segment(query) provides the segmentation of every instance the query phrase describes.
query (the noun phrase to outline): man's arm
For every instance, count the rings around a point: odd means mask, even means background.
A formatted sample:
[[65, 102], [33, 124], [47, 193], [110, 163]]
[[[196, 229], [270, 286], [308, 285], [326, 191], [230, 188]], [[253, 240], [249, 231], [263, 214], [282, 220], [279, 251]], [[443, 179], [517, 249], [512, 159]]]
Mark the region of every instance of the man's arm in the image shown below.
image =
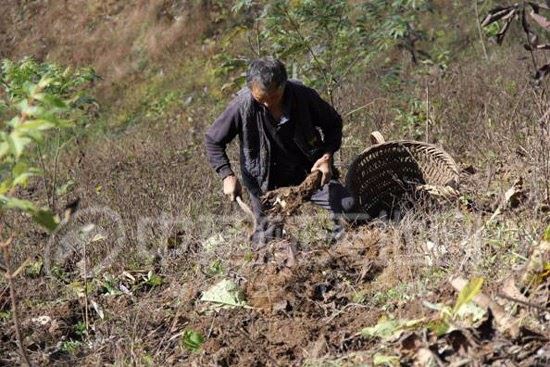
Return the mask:
[[205, 146], [209, 162], [212, 167], [222, 179], [234, 174], [228, 157], [226, 153], [226, 147], [238, 133], [240, 124], [239, 104], [233, 101], [219, 117], [215, 121], [208, 130], [205, 135]]
[[323, 134], [323, 150], [331, 156], [332, 154], [340, 149], [342, 138], [342, 120], [340, 116], [332, 106], [320, 97], [316, 91], [311, 90], [312, 106], [314, 113], [313, 123], [320, 128]]

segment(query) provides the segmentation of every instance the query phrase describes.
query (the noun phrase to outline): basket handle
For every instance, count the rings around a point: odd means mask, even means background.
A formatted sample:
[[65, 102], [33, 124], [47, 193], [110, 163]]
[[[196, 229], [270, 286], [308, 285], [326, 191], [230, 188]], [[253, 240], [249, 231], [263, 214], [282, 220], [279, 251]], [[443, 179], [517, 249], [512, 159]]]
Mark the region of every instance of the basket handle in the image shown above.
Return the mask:
[[385, 143], [385, 140], [381, 133], [378, 131], [373, 131], [370, 136], [371, 142], [373, 144], [380, 144]]

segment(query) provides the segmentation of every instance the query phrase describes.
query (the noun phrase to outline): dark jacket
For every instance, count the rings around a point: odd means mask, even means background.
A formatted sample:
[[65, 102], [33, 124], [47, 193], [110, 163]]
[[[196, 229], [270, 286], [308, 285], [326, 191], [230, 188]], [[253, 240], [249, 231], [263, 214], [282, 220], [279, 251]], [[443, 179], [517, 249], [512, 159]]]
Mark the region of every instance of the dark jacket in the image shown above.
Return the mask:
[[[266, 108], [254, 100], [248, 88], [243, 88], [208, 130], [205, 137], [205, 142], [208, 159], [211, 165], [219, 175], [223, 178], [233, 173], [225, 150], [228, 143], [238, 134], [240, 143], [240, 160], [243, 182], [253, 195], [259, 195], [268, 190], [270, 177], [271, 147], [265, 128], [270, 122], [265, 119], [266, 114], [261, 112]], [[334, 153], [340, 148], [342, 136], [342, 121], [338, 113], [313, 90], [296, 81], [289, 80], [286, 85], [284, 98], [290, 98], [290, 118], [295, 123], [294, 142], [312, 164], [326, 152]]]

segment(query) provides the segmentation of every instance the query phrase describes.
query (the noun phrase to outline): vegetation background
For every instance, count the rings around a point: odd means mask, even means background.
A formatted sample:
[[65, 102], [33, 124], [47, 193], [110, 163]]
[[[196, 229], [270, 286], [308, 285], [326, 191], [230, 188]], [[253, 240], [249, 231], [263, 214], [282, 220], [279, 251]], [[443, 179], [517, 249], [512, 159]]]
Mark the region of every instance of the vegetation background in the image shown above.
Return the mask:
[[[25, 142], [25, 152], [2, 162], [2, 181], [11, 182], [5, 193], [34, 204], [15, 211], [2, 200], [2, 240], [12, 237], [9, 263], [22, 271], [13, 281], [17, 294], [23, 348], [33, 365], [75, 365], [340, 365], [450, 362], [459, 360], [493, 363], [504, 360], [544, 365], [541, 345], [548, 342], [548, 257], [536, 282], [522, 284], [522, 276], [550, 221], [550, 105], [543, 71], [549, 55], [545, 50], [526, 51], [526, 35], [520, 19], [501, 19], [482, 28], [483, 17], [502, 2], [433, 0], [353, 1], [296, 0], [288, 1], [171, 0], [11, 1], [0, 2], [0, 56], [3, 60], [0, 122], [21, 115], [20, 102], [34, 98], [27, 82], [45, 86], [48, 96], [41, 138]], [[221, 195], [221, 184], [206, 162], [202, 144], [204, 132], [243, 83], [247, 59], [274, 54], [286, 62], [291, 75], [318, 89], [344, 117], [344, 142], [336, 162], [344, 172], [353, 157], [369, 146], [369, 134], [377, 129], [388, 139], [415, 139], [441, 145], [462, 167], [459, 201], [433, 213], [413, 212], [398, 223], [377, 222], [371, 226], [350, 229], [342, 247], [329, 248], [324, 233], [330, 223], [325, 213], [309, 206], [288, 227], [301, 243], [303, 257], [291, 273], [275, 261], [258, 267], [245, 239], [251, 223]], [[389, 320], [438, 319], [458, 296], [449, 279], [456, 276], [483, 280], [483, 292], [495, 298], [513, 278], [523, 304], [498, 298], [507, 315], [538, 336], [529, 340], [502, 330], [483, 341], [469, 339], [470, 347], [444, 356], [431, 346], [449, 339], [449, 333], [422, 339], [413, 349], [364, 328]], [[24, 363], [24, 354], [18, 351], [8, 280], [0, 278], [0, 366]], [[247, 307], [212, 310], [200, 294], [227, 278], [240, 287]], [[525, 11], [540, 44], [548, 42], [548, 31], [538, 25]], [[444, 320], [460, 330], [471, 330], [453, 313]], [[405, 328], [410, 332], [434, 332], [423, 323]], [[481, 347], [492, 342], [506, 346], [491, 354]], [[14, 157], [25, 161], [25, 179], [14, 181], [23, 170]], [[14, 126], [1, 122], [2, 131], [11, 135]], [[35, 222], [42, 223], [58, 229], [52, 234]], [[231, 145], [231, 158], [237, 161], [236, 144]], [[532, 352], [520, 356], [515, 347]], [[543, 5], [539, 13], [550, 16]], [[392, 325], [394, 333], [405, 327]]]

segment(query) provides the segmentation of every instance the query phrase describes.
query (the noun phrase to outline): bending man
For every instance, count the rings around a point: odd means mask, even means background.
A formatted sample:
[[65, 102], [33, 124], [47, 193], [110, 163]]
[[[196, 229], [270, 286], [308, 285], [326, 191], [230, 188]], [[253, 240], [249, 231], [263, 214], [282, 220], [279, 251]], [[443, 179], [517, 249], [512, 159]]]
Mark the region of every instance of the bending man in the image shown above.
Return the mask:
[[333, 154], [340, 148], [342, 137], [342, 121], [338, 113], [313, 90], [296, 81], [288, 80], [285, 67], [278, 59], [264, 58], [251, 61], [246, 77], [247, 86], [241, 90], [207, 131], [205, 141], [209, 162], [223, 181], [223, 192], [234, 201], [241, 193], [241, 186], [231, 167], [225, 148], [236, 135], [240, 139], [240, 163], [243, 183], [249, 192], [258, 227], [251, 238], [255, 245], [263, 244], [272, 239], [280, 236], [282, 229], [273, 227], [267, 222], [260, 200], [262, 194], [273, 189], [300, 184], [312, 170], [322, 171], [322, 188], [311, 197], [312, 202], [330, 211], [335, 222], [332, 239], [336, 240], [344, 233], [339, 219], [344, 212], [351, 210], [353, 203], [352, 197], [333, 175], [334, 170], [332, 160]]

